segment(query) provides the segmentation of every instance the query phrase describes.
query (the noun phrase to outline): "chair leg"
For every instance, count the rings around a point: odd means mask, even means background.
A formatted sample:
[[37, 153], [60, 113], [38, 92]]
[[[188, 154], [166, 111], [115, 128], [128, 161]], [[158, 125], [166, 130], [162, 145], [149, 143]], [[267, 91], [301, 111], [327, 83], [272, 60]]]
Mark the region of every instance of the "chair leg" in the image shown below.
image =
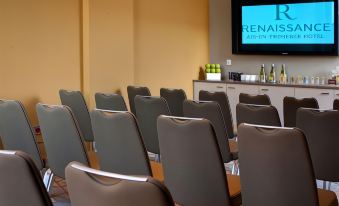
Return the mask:
[[328, 190], [331, 190], [331, 182], [329, 182], [328, 185]]
[[93, 140], [92, 145], [92, 150], [96, 153], [97, 152], [95, 140], [94, 142]]
[[43, 179], [44, 184], [48, 192], [52, 191], [51, 190], [54, 179], [54, 175], [50, 169], [48, 169], [45, 173]]
[[231, 174], [234, 175], [239, 175], [240, 173], [238, 160], [234, 160], [233, 163], [232, 170]]
[[161, 159], [160, 154], [155, 154], [155, 161], [157, 162], [161, 162]]
[[327, 189], [327, 185], [326, 181], [323, 181], [323, 189], [326, 190]]

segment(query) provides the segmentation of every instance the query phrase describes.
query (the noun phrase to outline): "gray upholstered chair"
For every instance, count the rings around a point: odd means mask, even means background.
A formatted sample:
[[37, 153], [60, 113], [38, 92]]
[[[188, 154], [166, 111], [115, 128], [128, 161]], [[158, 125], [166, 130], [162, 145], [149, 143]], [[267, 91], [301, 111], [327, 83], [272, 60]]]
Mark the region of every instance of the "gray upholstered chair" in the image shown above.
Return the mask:
[[241, 184], [243, 204], [247, 206], [285, 206], [289, 205], [318, 206], [338, 206], [337, 196], [334, 192], [317, 189], [315, 176], [313, 171], [311, 158], [309, 152], [306, 139], [301, 130], [289, 128], [279, 128], [242, 124], [238, 129], [239, 156], [241, 175]]
[[335, 110], [339, 110], [339, 99], [335, 99], [333, 103], [333, 109]]
[[[239, 190], [231, 196], [225, 169], [215, 133], [212, 125], [209, 120], [204, 119], [184, 118], [176, 117], [160, 116], [158, 119], [158, 129], [161, 155], [166, 185], [169, 189], [176, 203], [183, 205], [205, 206], [207, 205], [220, 206], [241, 205], [241, 195]], [[240, 185], [240, 179], [235, 183]]]
[[284, 126], [287, 127], [296, 127], [296, 122], [297, 110], [300, 108], [311, 108], [318, 109], [319, 107], [317, 100], [314, 98], [309, 98], [297, 99], [294, 97], [285, 97], [283, 101], [284, 122]]
[[68, 106], [60, 105], [55, 105], [37, 104], [36, 108], [39, 121], [47, 155], [49, 166], [53, 174], [61, 178], [65, 178], [65, 169], [68, 164], [73, 161], [77, 161], [87, 165], [90, 165], [89, 161], [83, 140], [81, 132], [76, 119], [70, 108]]
[[135, 103], [135, 98], [137, 95], [144, 96], [151, 96], [150, 89], [149, 91], [148, 87], [129, 86], [128, 86], [127, 89], [128, 97], [130, 106], [130, 110], [133, 114], [137, 116], [136, 112]]
[[217, 138], [217, 140], [223, 161], [225, 163], [238, 159], [238, 155], [237, 144], [235, 141], [229, 141], [227, 129], [223, 116], [220, 106], [217, 102], [197, 101], [185, 100], [183, 104], [183, 108], [185, 117], [196, 118], [204, 118], [212, 122]]
[[280, 127], [281, 125], [279, 114], [277, 110], [274, 106], [266, 105], [257, 105], [245, 104], [239, 103], [236, 107], [237, 123], [238, 127], [241, 123], [244, 123], [255, 124], [260, 125], [275, 126]]
[[146, 146], [146, 149], [150, 152], [156, 154], [160, 154], [159, 145], [158, 135], [157, 130], [157, 118], [161, 115], [170, 115], [170, 111], [166, 101], [164, 98], [160, 97], [141, 96], [137, 95], [135, 98], [135, 106], [137, 114], [137, 117], [141, 132], [143, 138]]
[[41, 156], [38, 145], [36, 141], [36, 137], [28, 118], [27, 114], [23, 105], [19, 101], [11, 100], [0, 100], [0, 136], [5, 150], [13, 150], [22, 151], [28, 154], [33, 160], [39, 170], [42, 170], [44, 167], [44, 163]]
[[95, 109], [91, 114], [93, 129], [96, 139], [97, 154], [100, 162], [100, 169], [108, 172], [112, 172], [127, 175], [139, 175], [152, 176], [152, 173], [146, 149], [136, 120], [133, 114], [128, 112], [122, 112], [101, 110]]
[[228, 137], [229, 138], [231, 139], [235, 137], [236, 136], [234, 131], [233, 124], [233, 119], [230, 106], [228, 97], [226, 93], [224, 92], [212, 92], [201, 90], [199, 93], [199, 100], [202, 101], [214, 101], [218, 103], [221, 109], [224, 119], [226, 126]]
[[253, 95], [242, 93], [240, 93], [239, 98], [239, 103], [247, 104], [264, 105], [271, 105], [270, 97], [267, 95], [266, 94], [262, 95]]
[[21, 206], [25, 205], [44, 206], [53, 206], [52, 202], [44, 185], [39, 171], [37, 167], [35, 162], [26, 154], [22, 152], [8, 151], [1, 150], [0, 153], [0, 180], [1, 184], [0, 189], [0, 204], [6, 206]]
[[339, 166], [337, 163], [339, 160], [339, 136], [338, 132], [339, 120], [339, 111], [335, 110], [319, 110], [313, 109], [299, 108], [297, 114], [297, 127], [301, 129], [305, 133], [309, 148], [312, 160], [316, 178], [320, 180], [328, 181], [333, 182], [339, 182]]
[[130, 206], [134, 205], [143, 206], [174, 206], [173, 200], [167, 188], [161, 183], [151, 177], [137, 176], [139, 177], [128, 176], [100, 171], [89, 168], [81, 164], [73, 162], [68, 165], [66, 169], [66, 180], [71, 201], [72, 206], [94, 206], [92, 205], [109, 206], [115, 205], [124, 206]]
[[79, 127], [85, 141], [89, 142], [93, 142], [94, 138], [91, 125], [91, 121], [87, 105], [83, 96], [81, 92], [79, 91], [70, 91], [62, 89], [58, 91], [60, 92], [59, 93], [62, 105], [65, 105], [69, 107], [72, 111], [79, 125]]
[[96, 108], [105, 110], [124, 111], [128, 111], [124, 98], [121, 95], [113, 93], [97, 93], [95, 94]]
[[183, 116], [183, 101], [187, 99], [185, 91], [181, 89], [177, 89], [161, 88], [160, 91], [160, 96], [164, 98], [167, 101], [171, 114], [175, 116]]

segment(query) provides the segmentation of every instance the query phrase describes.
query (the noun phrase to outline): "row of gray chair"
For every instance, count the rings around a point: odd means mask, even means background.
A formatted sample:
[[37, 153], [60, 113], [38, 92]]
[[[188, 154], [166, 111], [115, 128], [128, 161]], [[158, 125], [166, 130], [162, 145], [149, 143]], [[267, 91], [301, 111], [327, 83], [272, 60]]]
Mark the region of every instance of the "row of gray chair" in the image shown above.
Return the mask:
[[[98, 153], [100, 161], [100, 165], [106, 170], [119, 171], [120, 173], [142, 175], [152, 175], [147, 158], [146, 151], [143, 145], [140, 131], [138, 130], [137, 123], [133, 115], [127, 112], [115, 112], [100, 110], [96, 110], [92, 112], [93, 126], [93, 130], [98, 142]], [[83, 144], [83, 138], [79, 126], [71, 109], [67, 106], [38, 104], [37, 109], [38, 116], [46, 148], [48, 158], [49, 166], [54, 175], [64, 178], [66, 177], [64, 169], [70, 162], [75, 161], [82, 163], [84, 165], [90, 166], [86, 151]], [[239, 191], [236, 195], [237, 202], [239, 202]], [[215, 144], [217, 151], [219, 152], [218, 144]], [[142, 171], [137, 169], [142, 168], [147, 168]], [[225, 194], [229, 199], [229, 193]], [[216, 142], [216, 136], [213, 137]], [[108, 141], [116, 141], [114, 142], [106, 142]], [[174, 154], [177, 151], [173, 150]], [[225, 172], [222, 173], [226, 176]], [[142, 98], [141, 96], [136, 98]], [[106, 150], [103, 148], [106, 146]]]
[[[283, 100], [284, 127], [295, 127], [296, 125], [296, 113], [298, 108], [310, 108], [319, 109], [318, 101], [314, 98], [306, 98], [298, 99], [294, 97], [285, 97]], [[239, 96], [239, 103], [257, 105], [271, 105], [271, 101], [269, 96], [265, 94], [263, 95], [255, 95], [245, 94], [241, 93]]]
[[[85, 99], [80, 91], [72, 91], [61, 89], [59, 92], [61, 103], [70, 107], [78, 120], [79, 126], [84, 136], [85, 140], [89, 142], [93, 142], [94, 140], [93, 132], [91, 128], [91, 122], [87, 105]], [[125, 102], [122, 96], [118, 94], [110, 93], [95, 93], [96, 107], [102, 109], [120, 111], [126, 111], [128, 110]], [[186, 99], [186, 93], [181, 89], [176, 89], [160, 88], [160, 94], [168, 103], [172, 115], [182, 116], [182, 101]], [[128, 86], [127, 89], [130, 107], [130, 111], [135, 115], [137, 115], [135, 107], [135, 102], [134, 100], [137, 95], [144, 96], [151, 96], [150, 90], [146, 87]]]
[[[161, 88], [160, 91], [160, 96], [164, 98], [167, 102], [169, 106], [169, 110], [171, 111], [171, 114], [178, 116], [182, 116], [183, 113], [182, 108], [182, 102], [186, 99], [187, 99], [185, 91], [181, 89], [175, 89]], [[128, 97], [130, 106], [130, 110], [134, 115], [138, 115], [137, 114], [135, 103], [135, 98], [137, 95], [142, 96], [151, 96], [151, 93], [148, 87], [129, 86], [127, 87]], [[100, 108], [97, 103], [97, 108]]]
[[[76, 125], [76, 121], [74, 121], [74, 116], [72, 119], [72, 113], [69, 109], [68, 110], [66, 106], [65, 108], [67, 109], [65, 111], [69, 110], [67, 111], [69, 112], [64, 112], [64, 114], [68, 113], [69, 115], [67, 116], [71, 116], [71, 117], [68, 117], [68, 119], [71, 119], [75, 122], [74, 124]], [[53, 112], [52, 111], [55, 109], [54, 106], [51, 106], [43, 105], [48, 107], [46, 108], [51, 111], [48, 112], [51, 112], [50, 114], [55, 113]], [[62, 116], [66, 117], [67, 115], [65, 116], [66, 115], [62, 115], [61, 116], [62, 112], [54, 112], [56, 113], [53, 115], [56, 115], [58, 117], [64, 117]], [[62, 108], [62, 106], [56, 106], [56, 108]], [[65, 121], [61, 118], [58, 120], [63, 121]], [[219, 147], [217, 143], [216, 145], [219, 150]], [[53, 129], [54, 129], [56, 128], [54, 128], [49, 130], [53, 131]], [[137, 97], [140, 98], [146, 98], [144, 97]], [[78, 131], [80, 130], [76, 128], [77, 130]], [[77, 133], [77, 132], [73, 132], [73, 133]], [[44, 130], [43, 127], [42, 130]], [[43, 131], [42, 131], [43, 133], [45, 132]], [[162, 138], [160, 137], [159, 137], [160, 139]], [[216, 136], [215, 139], [217, 139]], [[81, 149], [80, 146], [79, 148]], [[162, 102], [164, 102], [163, 100]], [[58, 130], [54, 130], [56, 131]], [[160, 152], [162, 152], [161, 150]], [[81, 132], [78, 132], [79, 133]], [[75, 142], [76, 144], [76, 141]]]
[[[239, 128], [239, 140], [241, 168], [242, 204], [250, 206], [264, 205], [309, 205], [334, 206], [338, 205], [336, 195], [332, 192], [316, 189], [315, 178], [306, 139], [301, 130], [295, 129], [277, 128], [247, 125], [242, 124]], [[165, 182], [172, 194], [175, 201], [182, 205], [240, 205], [233, 202], [228, 187], [222, 160], [213, 126], [207, 119], [192, 119], [162, 116], [157, 119], [158, 125], [159, 137], [165, 173]], [[114, 203], [121, 205], [174, 205], [172, 198], [164, 186], [152, 178], [141, 177], [137, 178], [129, 177], [97, 171], [78, 163], [70, 163], [66, 168], [66, 179], [73, 206], [101, 205], [105, 206]], [[19, 192], [21, 198], [12, 198], [15, 196], [9, 194], [15, 190], [15, 186], [0, 193], [2, 201], [14, 206], [21, 205], [26, 201], [38, 205], [52, 205], [44, 189], [34, 164], [29, 162], [29, 158], [18, 152], [1, 152], [0, 177], [3, 184], [10, 185], [13, 179], [7, 177], [17, 178], [14, 173], [18, 172], [23, 188], [32, 188], [30, 195], [23, 190]], [[204, 158], [197, 158], [203, 154]], [[131, 194], [135, 198], [129, 198]], [[192, 146], [193, 140], [196, 143]], [[18, 195], [18, 190], [14, 192]]]

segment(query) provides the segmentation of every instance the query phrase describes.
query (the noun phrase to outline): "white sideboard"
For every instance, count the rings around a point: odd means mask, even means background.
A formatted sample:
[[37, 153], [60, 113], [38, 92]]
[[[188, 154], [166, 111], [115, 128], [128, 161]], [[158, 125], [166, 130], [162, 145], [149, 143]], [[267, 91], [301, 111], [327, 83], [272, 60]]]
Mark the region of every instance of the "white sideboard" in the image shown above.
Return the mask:
[[330, 85], [286, 85], [276, 84], [254, 83], [246, 82], [226, 81], [222, 81], [218, 82], [198, 80], [193, 80], [194, 94], [194, 100], [199, 100], [199, 91], [204, 90], [213, 92], [220, 91], [225, 92], [228, 96], [232, 114], [234, 124], [236, 124], [236, 106], [239, 102], [239, 94], [244, 93], [256, 95], [259, 94], [266, 94], [270, 97], [272, 105], [276, 107], [279, 113], [282, 124], [284, 120], [283, 117], [283, 99], [285, 96], [289, 96], [298, 98], [313, 97], [317, 99], [319, 104], [320, 109], [332, 109], [334, 99], [339, 97], [339, 87]]

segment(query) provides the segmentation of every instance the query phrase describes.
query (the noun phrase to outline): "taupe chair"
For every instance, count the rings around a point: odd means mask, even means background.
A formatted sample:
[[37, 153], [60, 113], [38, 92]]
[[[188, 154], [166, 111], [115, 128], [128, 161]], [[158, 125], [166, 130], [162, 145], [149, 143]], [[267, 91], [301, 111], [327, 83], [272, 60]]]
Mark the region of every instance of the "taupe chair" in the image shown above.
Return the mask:
[[339, 111], [335, 110], [328, 110], [330, 111], [312, 109], [300, 108], [297, 113], [297, 127], [301, 129], [305, 133], [309, 148], [314, 168], [316, 178], [320, 180], [335, 182], [339, 182], [339, 166], [337, 163], [339, 159], [339, 136], [338, 132], [339, 118]]
[[164, 98], [167, 101], [171, 114], [175, 116], [183, 116], [183, 101], [187, 99], [185, 91], [181, 89], [175, 89], [161, 88], [160, 91], [160, 96]]
[[[182, 118], [176, 117], [160, 116], [158, 119], [158, 128], [160, 147], [166, 185], [169, 189], [176, 203], [183, 205], [205, 206], [207, 205], [220, 206], [241, 205], [241, 197], [240, 190], [231, 197], [222, 157], [220, 153], [216, 136], [212, 125], [209, 120], [204, 119]], [[238, 180], [237, 184], [241, 184]]]
[[201, 90], [199, 93], [199, 100], [202, 101], [214, 101], [218, 103], [221, 109], [224, 119], [226, 126], [228, 137], [232, 139], [233, 138], [236, 136], [234, 132], [233, 123], [233, 119], [230, 106], [228, 97], [226, 93], [224, 92], [212, 92]]
[[113, 93], [97, 93], [95, 94], [96, 108], [105, 110], [124, 111], [128, 111], [124, 98], [121, 95]]
[[[141, 132], [142, 136], [143, 136], [144, 142], [148, 151], [155, 154], [160, 154], [159, 145], [158, 135], [157, 130], [157, 118], [161, 115], [170, 115], [170, 111], [166, 101], [164, 98], [160, 97], [141, 96], [137, 95], [135, 98], [135, 106], [137, 114], [137, 117]], [[160, 157], [156, 157], [158, 161]]]
[[112, 172], [127, 175], [139, 175], [152, 176], [152, 173], [146, 149], [144, 145], [137, 121], [132, 113], [126, 112], [109, 111], [95, 109], [91, 113], [93, 129], [96, 139], [97, 154], [100, 162], [100, 169], [108, 172]]
[[45, 166], [36, 140], [36, 137], [31, 125], [24, 107], [21, 102], [14, 100], [0, 100], [0, 136], [5, 150], [11, 150], [22, 151], [28, 154], [33, 160], [40, 172]]
[[265, 94], [263, 95], [253, 95], [242, 93], [240, 93], [239, 98], [239, 103], [247, 104], [264, 105], [271, 105], [271, 101], [269, 96]]
[[78, 163], [73, 162], [68, 165], [66, 169], [66, 180], [71, 201], [72, 206], [94, 206], [92, 205], [109, 206], [115, 205], [124, 206], [130, 206], [134, 205], [143, 206], [174, 206], [173, 200], [167, 188], [163, 184], [152, 178], [139, 176], [140, 177], [127, 176], [95, 170]]
[[283, 101], [284, 122], [284, 126], [287, 127], [296, 127], [296, 122], [297, 110], [300, 108], [311, 108], [318, 109], [319, 107], [317, 100], [314, 98], [309, 98], [297, 99], [294, 97], [285, 97]]
[[62, 178], [65, 178], [65, 169], [68, 164], [73, 161], [77, 161], [87, 165], [90, 165], [89, 161], [83, 140], [81, 132], [76, 119], [70, 108], [68, 106], [60, 105], [48, 105], [38, 103], [36, 107], [38, 117], [45, 146], [49, 165], [52, 172], [55, 175]]
[[127, 89], [128, 96], [130, 107], [130, 111], [136, 116], [137, 116], [136, 111], [135, 102], [135, 98], [137, 95], [144, 96], [151, 96], [150, 89], [149, 91], [148, 87], [129, 86], [128, 86]]
[[52, 202], [44, 185], [39, 171], [35, 163], [26, 153], [13, 151], [8, 151], [0, 150], [0, 180], [1, 184], [0, 189], [0, 204], [6, 206], [21, 206], [25, 205], [44, 206], [53, 206]]
[[202, 101], [198, 102], [198, 101], [185, 100], [183, 104], [183, 108], [185, 117], [196, 118], [204, 118], [208, 120], [213, 124], [214, 130], [216, 134], [217, 140], [221, 154], [224, 164], [234, 160], [238, 160], [238, 154], [237, 143], [234, 141], [228, 141], [228, 137], [227, 128], [223, 116], [220, 106], [217, 102], [210, 102]]
[[289, 128], [279, 128], [241, 124], [238, 129], [239, 156], [241, 175], [241, 184], [243, 205], [250, 206], [285, 206], [289, 205], [316, 206], [338, 206], [337, 196], [334, 192], [322, 190], [317, 190], [315, 177], [309, 152], [306, 139], [301, 130]]
[[70, 91], [61, 89], [59, 92], [60, 97], [62, 105], [65, 105], [69, 107], [72, 111], [79, 125], [79, 127], [85, 141], [89, 142], [93, 142], [94, 140], [93, 132], [92, 131], [90, 115], [84, 98], [81, 92], [79, 91]]
[[238, 126], [242, 123], [256, 124], [259, 125], [274, 126], [281, 127], [281, 124], [279, 116], [277, 109], [273, 106], [265, 105], [258, 105], [244, 104], [240, 103], [236, 106], [237, 124]]
[[339, 99], [335, 99], [333, 103], [333, 109], [335, 110], [339, 110]]

